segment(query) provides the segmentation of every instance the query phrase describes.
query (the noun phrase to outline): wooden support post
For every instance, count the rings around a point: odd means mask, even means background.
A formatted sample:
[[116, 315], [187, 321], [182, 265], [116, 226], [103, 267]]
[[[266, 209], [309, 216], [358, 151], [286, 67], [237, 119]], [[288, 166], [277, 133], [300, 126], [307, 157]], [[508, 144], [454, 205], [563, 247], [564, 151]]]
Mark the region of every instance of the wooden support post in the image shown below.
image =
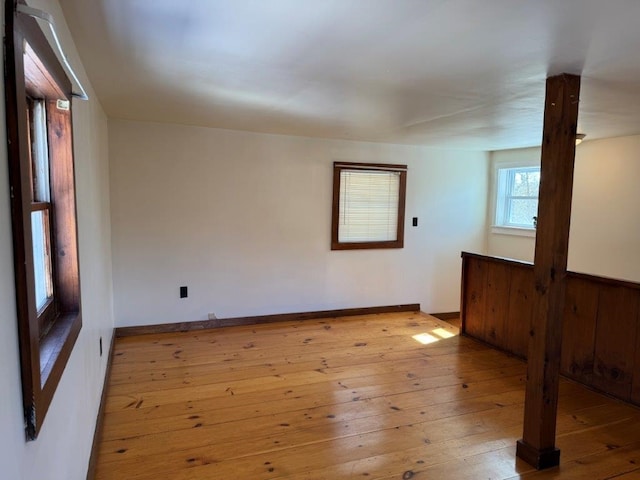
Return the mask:
[[561, 352], [562, 321], [565, 293], [569, 234], [580, 80], [579, 76], [565, 74], [547, 78], [541, 165], [541, 176], [534, 266], [535, 288], [534, 312], [531, 325], [528, 352], [528, 366], [523, 437], [517, 444], [516, 455], [539, 470], [559, 465], [560, 452], [555, 446], [556, 422]]

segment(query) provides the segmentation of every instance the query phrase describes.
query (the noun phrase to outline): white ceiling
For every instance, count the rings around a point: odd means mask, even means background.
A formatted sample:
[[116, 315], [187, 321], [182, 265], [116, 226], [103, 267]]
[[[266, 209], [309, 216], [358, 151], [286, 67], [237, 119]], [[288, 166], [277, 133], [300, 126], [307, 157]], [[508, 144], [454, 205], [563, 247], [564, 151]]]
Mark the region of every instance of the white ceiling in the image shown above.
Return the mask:
[[578, 129], [590, 139], [640, 133], [640, 0], [125, 0], [59, 0], [91, 81], [108, 115], [120, 118], [180, 123], [263, 132], [488, 150], [537, 145], [541, 138], [545, 77], [564, 72], [583, 75]]

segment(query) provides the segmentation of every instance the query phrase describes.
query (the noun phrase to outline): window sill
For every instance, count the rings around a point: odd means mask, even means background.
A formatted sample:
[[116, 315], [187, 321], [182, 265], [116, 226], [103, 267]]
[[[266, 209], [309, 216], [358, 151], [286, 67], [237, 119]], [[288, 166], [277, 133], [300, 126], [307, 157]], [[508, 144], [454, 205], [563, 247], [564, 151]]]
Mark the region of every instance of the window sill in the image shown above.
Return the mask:
[[400, 249], [404, 247], [402, 239], [398, 241], [378, 242], [332, 242], [331, 246], [331, 250], [347, 250], [370, 249]]
[[63, 372], [79, 334], [82, 324], [80, 312], [74, 312], [59, 316], [50, 330], [44, 337], [40, 339], [36, 348], [38, 348], [39, 366], [40, 374], [32, 377], [29, 384], [23, 383], [23, 397], [25, 409], [26, 429], [27, 440], [35, 440], [39, 432]]
[[69, 355], [61, 355], [66, 348], [70, 352], [70, 347], [74, 344], [80, 330], [81, 320], [78, 312], [62, 315], [57, 318], [52, 327], [40, 341], [40, 365], [41, 387], [44, 387], [54, 367], [61, 362], [65, 363]]
[[507, 235], [528, 237], [535, 238], [536, 234], [536, 230], [533, 228], [502, 226], [493, 225], [491, 228], [491, 233], [496, 234], [503, 235]]

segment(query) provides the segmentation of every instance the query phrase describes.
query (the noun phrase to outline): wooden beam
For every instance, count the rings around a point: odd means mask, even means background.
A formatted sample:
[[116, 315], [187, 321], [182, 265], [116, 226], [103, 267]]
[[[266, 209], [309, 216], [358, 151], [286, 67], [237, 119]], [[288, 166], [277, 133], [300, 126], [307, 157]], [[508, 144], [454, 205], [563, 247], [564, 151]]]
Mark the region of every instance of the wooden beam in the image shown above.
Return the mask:
[[576, 135], [580, 84], [580, 76], [563, 74], [547, 78], [541, 163], [541, 176], [534, 267], [535, 290], [534, 311], [529, 335], [528, 366], [523, 437], [517, 444], [517, 456], [538, 469], [548, 468], [559, 464], [560, 452], [555, 446], [556, 423], [562, 332], [562, 317], [565, 300], [569, 230], [570, 222]]

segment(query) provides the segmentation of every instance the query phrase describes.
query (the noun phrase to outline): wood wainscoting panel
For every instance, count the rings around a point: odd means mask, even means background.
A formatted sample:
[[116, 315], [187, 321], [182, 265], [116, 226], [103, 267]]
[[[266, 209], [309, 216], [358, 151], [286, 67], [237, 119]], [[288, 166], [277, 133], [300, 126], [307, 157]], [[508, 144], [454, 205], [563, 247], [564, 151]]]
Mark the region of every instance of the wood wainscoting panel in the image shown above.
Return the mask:
[[524, 267], [519, 268], [512, 268], [510, 274], [510, 288], [508, 314], [506, 329], [506, 350], [522, 358], [526, 358], [528, 349], [529, 333], [533, 311], [533, 295], [534, 281], [532, 269]]
[[598, 388], [624, 400], [631, 401], [631, 388], [635, 358], [636, 338], [639, 302], [639, 291], [622, 286], [612, 286], [604, 285], [600, 287], [598, 307], [598, 315], [596, 328], [593, 385]]
[[563, 346], [561, 358], [561, 370], [564, 375], [587, 384], [593, 384], [595, 340], [598, 305], [599, 285], [585, 279], [568, 277], [563, 324]]
[[[561, 374], [620, 399], [640, 406], [640, 283], [573, 272], [568, 272], [563, 318], [562, 348], [560, 370]], [[524, 262], [463, 252], [463, 261], [461, 319], [463, 333], [511, 354], [526, 358], [530, 325], [533, 309], [534, 282], [532, 264]]]
[[[640, 327], [635, 330], [636, 332], [635, 357], [633, 371], [631, 398], [632, 403], [640, 405]], [[638, 323], [640, 323], [640, 313], [639, 311]]]
[[488, 343], [499, 347], [507, 343], [507, 332], [508, 302], [505, 302], [503, 296], [509, 295], [510, 289], [510, 274], [511, 270], [508, 265], [500, 263], [490, 263], [487, 268], [487, 277], [485, 293], [484, 330], [484, 338]]
[[487, 282], [488, 263], [476, 261], [471, 257], [463, 258], [463, 285], [462, 294], [463, 298], [461, 308], [462, 331], [472, 337], [485, 340], [485, 330], [482, 321], [485, 315], [485, 293]]

